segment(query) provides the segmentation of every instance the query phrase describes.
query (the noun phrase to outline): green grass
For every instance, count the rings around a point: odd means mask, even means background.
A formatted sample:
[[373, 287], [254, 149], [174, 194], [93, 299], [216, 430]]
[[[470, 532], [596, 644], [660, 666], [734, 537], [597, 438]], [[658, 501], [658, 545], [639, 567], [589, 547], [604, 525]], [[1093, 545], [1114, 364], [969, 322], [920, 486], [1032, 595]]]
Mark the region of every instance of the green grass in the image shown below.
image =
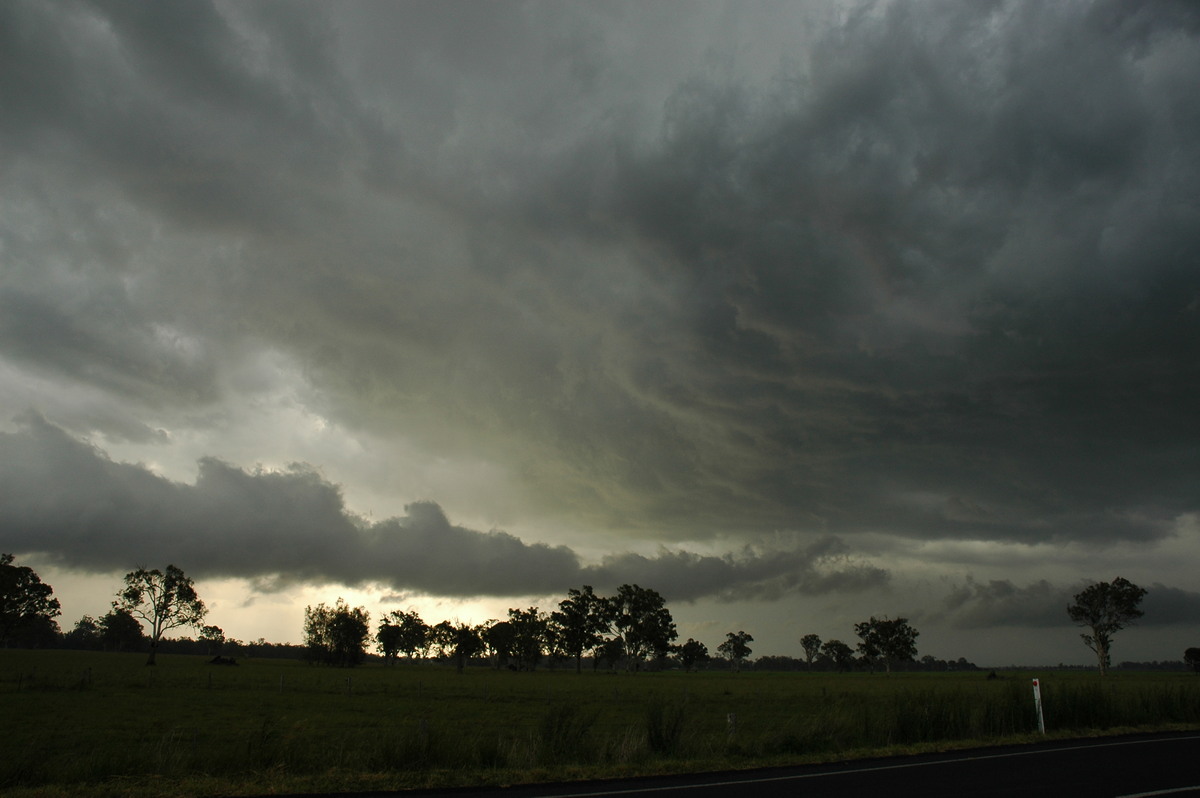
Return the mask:
[[[980, 673], [954, 674], [651, 673], [615, 675], [546, 670], [531, 674], [471, 668], [461, 675], [440, 666], [403, 664], [336, 670], [277, 660], [249, 660], [237, 667], [210, 666], [202, 657], [160, 655], [158, 666], [147, 668], [141, 655], [58, 652], [0, 651], [0, 791], [12, 796], [233, 794], [496, 784], [826, 761], [870, 754], [946, 749], [1038, 738], [1030, 680], [1032, 674], [1012, 673], [990, 682]], [[1187, 673], [1113, 674], [1104, 679], [1081, 672], [1049, 672], [1040, 675], [1048, 732], [1062, 737], [1139, 729], [1200, 728], [1200, 679]]]

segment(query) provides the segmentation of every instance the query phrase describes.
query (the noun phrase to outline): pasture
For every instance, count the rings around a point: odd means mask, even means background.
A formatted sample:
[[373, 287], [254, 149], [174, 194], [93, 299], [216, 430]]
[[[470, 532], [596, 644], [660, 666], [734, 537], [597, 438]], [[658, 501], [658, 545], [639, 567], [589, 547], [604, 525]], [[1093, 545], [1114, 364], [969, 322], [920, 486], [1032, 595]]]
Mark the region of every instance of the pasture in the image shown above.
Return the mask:
[[234, 668], [210, 665], [204, 657], [160, 655], [157, 667], [146, 668], [143, 654], [1, 650], [0, 657], [0, 791], [11, 796], [234, 794], [459, 786], [750, 767], [1039, 739], [1030, 678], [1040, 676], [1048, 736], [1070, 737], [1130, 730], [1200, 727], [1200, 677], [1185, 673], [1095, 675], [1081, 672], [1007, 672], [991, 681], [982, 673], [851, 674], [684, 672], [617, 674], [548, 670], [528, 674], [469, 667], [463, 675], [441, 666], [414, 662], [340, 670], [283, 660], [248, 660]]

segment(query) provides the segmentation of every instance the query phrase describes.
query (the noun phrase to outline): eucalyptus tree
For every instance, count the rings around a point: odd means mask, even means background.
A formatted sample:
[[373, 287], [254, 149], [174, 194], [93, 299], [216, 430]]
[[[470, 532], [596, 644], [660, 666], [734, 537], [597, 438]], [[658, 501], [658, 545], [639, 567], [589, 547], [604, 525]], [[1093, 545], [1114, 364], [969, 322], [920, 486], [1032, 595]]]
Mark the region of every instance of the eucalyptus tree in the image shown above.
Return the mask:
[[906, 618], [888, 619], [878, 619], [872, 616], [869, 620], [855, 625], [855, 631], [861, 640], [858, 647], [863, 659], [873, 667], [875, 661], [883, 660], [886, 672], [890, 674], [894, 663], [916, 659], [917, 650], [915, 640], [920, 634], [908, 623]]
[[743, 662], [752, 652], [748, 644], [754, 640], [750, 634], [740, 630], [736, 632], [729, 632], [726, 636], [726, 641], [720, 644], [717, 649], [719, 653], [729, 660], [735, 672], [739, 672]]
[[678, 657], [686, 672], [690, 672], [695, 668], [708, 661], [710, 657], [707, 646], [703, 643], [690, 638], [687, 641], [678, 647]]
[[10, 641], [39, 628], [58, 628], [53, 619], [61, 614], [60, 603], [53, 595], [53, 587], [42, 582], [37, 573], [27, 566], [13, 565], [14, 555], [4, 552], [0, 557], [0, 647], [7, 647]]
[[837, 639], [831, 639], [824, 642], [821, 647], [821, 654], [838, 672], [845, 672], [850, 670], [853, 664], [853, 658], [854, 650], [847, 644]]
[[1068, 616], [1073, 622], [1090, 630], [1081, 634], [1082, 641], [1097, 655], [1100, 676], [1106, 675], [1111, 659], [1111, 642], [1113, 634], [1144, 615], [1138, 606], [1146, 594], [1146, 590], [1121, 577], [1117, 577], [1110, 583], [1100, 582], [1093, 584], [1074, 596], [1074, 603], [1067, 607]]
[[155, 665], [157, 648], [164, 632], [182, 626], [199, 627], [207, 613], [207, 609], [197, 594], [192, 579], [186, 576], [182, 570], [173, 565], [168, 565], [165, 571], [138, 568], [124, 576], [124, 586], [113, 603], [113, 609], [124, 610], [149, 626], [150, 650], [147, 665]]
[[304, 637], [308, 655], [311, 660], [338, 667], [354, 667], [364, 661], [369, 634], [370, 614], [364, 607], [352, 608], [340, 597], [332, 608], [322, 603], [315, 607], [309, 606], [305, 608]]
[[395, 610], [385, 615], [381, 622], [376, 635], [379, 651], [384, 654], [386, 663], [391, 664], [399, 653], [412, 657], [427, 646], [430, 628], [415, 611]]
[[670, 649], [671, 644], [678, 636], [675, 624], [662, 596], [656, 591], [636, 585], [624, 584], [619, 587], [617, 594], [607, 600], [608, 616], [612, 629], [620, 641], [630, 670], [637, 670], [649, 658], [665, 655]]
[[562, 654], [575, 659], [577, 673], [581, 673], [581, 664], [584, 653], [595, 649], [602, 643], [610, 625], [606, 599], [596, 595], [590, 585], [585, 585], [580, 589], [569, 588], [567, 598], [559, 603], [559, 610], [550, 614], [550, 624], [558, 649]]
[[800, 640], [801, 645], [805, 653], [806, 662], [810, 668], [821, 649], [822, 642], [819, 636], [813, 632], [802, 637]]

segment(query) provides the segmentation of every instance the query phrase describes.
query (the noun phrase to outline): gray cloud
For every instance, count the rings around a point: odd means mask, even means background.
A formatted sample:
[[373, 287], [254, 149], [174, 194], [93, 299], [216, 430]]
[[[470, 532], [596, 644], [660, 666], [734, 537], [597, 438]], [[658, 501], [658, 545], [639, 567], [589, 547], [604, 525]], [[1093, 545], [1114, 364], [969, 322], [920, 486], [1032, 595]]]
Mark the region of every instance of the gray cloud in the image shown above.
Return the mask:
[[[1021, 587], [1008, 580], [990, 580], [985, 583], [969, 579], [951, 590], [944, 600], [942, 608], [954, 627], [962, 629], [982, 629], [1000, 626], [1033, 627], [1058, 627], [1071, 625], [1065, 609], [1074, 602], [1074, 596], [1091, 583], [1079, 583], [1069, 586], [1055, 585], [1043, 579]], [[1155, 583], [1146, 584], [1147, 593], [1140, 606], [1145, 616], [1135, 622], [1138, 626], [1163, 627], [1194, 624], [1200, 609], [1200, 593]]]
[[944, 606], [955, 627], [965, 629], [991, 628], [997, 626], [1056, 627], [1070, 625], [1065, 611], [1076, 590], [1053, 585], [1043, 579], [1021, 588], [1008, 580], [991, 580], [983, 584], [970, 579], [955, 588], [944, 598]]
[[848, 548], [833, 537], [800, 549], [748, 550], [721, 558], [667, 550], [652, 558], [631, 554], [608, 556], [600, 566], [585, 566], [568, 547], [525, 542], [503, 531], [480, 532], [452, 524], [438, 505], [428, 501], [410, 503], [406, 515], [372, 523], [349, 513], [338, 488], [309, 467], [298, 464], [283, 472], [248, 472], [212, 458], [201, 461], [195, 485], [171, 482], [138, 465], [118, 463], [31, 413], [20, 432], [0, 434], [0, 544], [7, 550], [41, 554], [64, 566], [87, 571], [119, 571], [139, 564], [177, 562], [195, 577], [241, 577], [252, 581], [260, 590], [272, 590], [297, 582], [359, 584], [375, 583], [442, 596], [512, 596], [560, 592], [586, 582], [604, 590], [632, 581], [652, 586], [673, 600], [692, 600], [708, 596], [774, 596], [862, 590], [885, 582], [886, 571], [850, 562]]
[[[679, 595], [767, 596], [883, 581], [869, 566], [744, 546], [782, 529], [852, 542], [855, 535], [1018, 542], [1154, 542], [1170, 536], [1179, 517], [1200, 511], [1200, 371], [1200, 119], [1193, 88], [1200, 65], [1200, 14], [1190, 2], [839, 3], [507, 4], [461, 12], [436, 3], [305, 5], [206, 3], [159, 7], [107, 0], [40, 3], [18, 0], [0, 5], [0, 398], [10, 408], [31, 406], [73, 435], [197, 457], [230, 451], [229, 431], [297, 408], [374, 447], [377, 459], [336, 479], [402, 505], [436, 498], [454, 518], [470, 503], [391, 483], [376, 471], [480, 467], [497, 478], [474, 496], [506, 494], [505, 518], [592, 539], [611, 560], [586, 567], [569, 551], [465, 534], [479, 555], [542, 563], [514, 573], [542, 586], [550, 563], [596, 577], [610, 567], [657, 573]], [[179, 496], [308, 484], [334, 534], [399, 561], [422, 534], [458, 535], [454, 524], [413, 513], [374, 525], [351, 518], [328, 483], [308, 472], [251, 473], [241, 464], [205, 459], [195, 487], [96, 462], [108, 485], [135, 485], [168, 512]], [[975, 585], [963, 599], [964, 612], [1038, 622], [1034, 601]], [[340, 579], [360, 572], [297, 518], [294, 578], [310, 578], [301, 555], [324, 556]], [[668, 549], [653, 558], [620, 553], [685, 540], [740, 553], [717, 558]], [[273, 394], [254, 381], [255, 365], [276, 356], [295, 368]]]

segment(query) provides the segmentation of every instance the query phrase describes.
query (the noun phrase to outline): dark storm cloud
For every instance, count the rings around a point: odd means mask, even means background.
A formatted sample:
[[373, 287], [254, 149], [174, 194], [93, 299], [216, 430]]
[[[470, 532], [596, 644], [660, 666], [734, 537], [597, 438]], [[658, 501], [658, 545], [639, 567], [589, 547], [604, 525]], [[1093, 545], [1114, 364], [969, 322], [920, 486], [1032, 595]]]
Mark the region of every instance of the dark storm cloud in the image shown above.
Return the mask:
[[242, 577], [266, 591], [294, 583], [386, 584], [401, 589], [445, 596], [518, 595], [559, 592], [586, 582], [604, 590], [632, 580], [656, 588], [670, 599], [687, 600], [713, 595], [809, 594], [862, 589], [887, 580], [886, 571], [850, 564], [844, 544], [830, 538], [801, 551], [773, 550], [718, 557], [664, 551], [654, 558], [626, 555], [610, 556], [601, 566], [582, 566], [576, 554], [566, 547], [527, 543], [503, 531], [479, 532], [450, 523], [437, 503], [410, 503], [406, 515], [370, 524], [347, 513], [339, 489], [309, 468], [297, 465], [284, 472], [247, 472], [211, 458], [202, 462], [194, 486], [168, 481], [137, 465], [117, 463], [37, 416], [26, 415], [22, 432], [0, 434], [0, 544], [5, 550], [39, 553], [66, 567], [95, 572], [119, 571], [139, 565], [177, 563], [195, 577]]
[[[991, 580], [985, 583], [969, 580], [951, 590], [942, 604], [947, 617], [957, 629], [976, 629], [1003, 626], [1026, 627], [1054, 627], [1071, 625], [1065, 609], [1074, 602], [1074, 597], [1090, 583], [1080, 583], [1069, 586], [1054, 585], [1044, 579], [1021, 587], [1008, 580]], [[1139, 607], [1145, 615], [1136, 621], [1137, 626], [1154, 627], [1194, 624], [1200, 613], [1200, 593], [1155, 583], [1143, 585], [1148, 591]]]
[[[644, 369], [638, 386], [660, 406], [705, 418], [716, 435], [698, 446], [694, 485], [719, 471], [755, 497], [745, 516], [814, 514], [831, 529], [886, 530], [915, 536], [1019, 539], [1156, 538], [1197, 502], [1187, 483], [1200, 476], [1199, 373], [1200, 211], [1193, 186], [1200, 155], [1198, 115], [1176, 67], [1200, 65], [1193, 15], [1176, 5], [1126, 14], [1107, 4], [963, 6], [896, 6], [857, 18], [813, 52], [808, 67], [767, 92], [697, 83], [680, 90], [668, 106], [662, 141], [621, 164], [606, 210], [614, 227], [668, 255], [659, 263], [688, 301], [671, 334], [676, 349]], [[740, 456], [716, 458], [718, 441]]]
[[[852, 4], [832, 12], [791, 4], [645, 10], [644, 4], [486, 6], [467, 13], [439, 4], [273, 6], [261, 4], [7, 3], [0, 7], [0, 131], [6, 150], [5, 201], [2, 357], [30, 371], [107, 392], [133, 415], [189, 413], [184, 423], [205, 426], [200, 409], [240, 399], [226, 376], [247, 350], [276, 349], [295, 359], [324, 416], [367, 438], [413, 442], [425, 452], [497, 463], [523, 484], [530, 516], [656, 540], [751, 537], [777, 531], [1019, 541], [1159, 539], [1196, 504], [1200, 465], [1200, 120], [1193, 77], [1200, 72], [1200, 14], [1187, 2], [1105, 2]], [[877, 584], [880, 574], [852, 566], [808, 575], [820, 558], [801, 549], [782, 556], [616, 555], [622, 568], [655, 570], [682, 595]], [[430, 515], [365, 526], [349, 521], [329, 486], [318, 516], [342, 539], [401, 561], [424, 529], [461, 534]], [[300, 483], [315, 476], [250, 474], [207, 460], [194, 489], [113, 468], [158, 496]], [[581, 568], [569, 552], [461, 532], [485, 558], [522, 554], [534, 586], [553, 565]], [[343, 562], [301, 518], [291, 568], [305, 579], [301, 554]], [[1021, 598], [978, 588], [968, 601], [1021, 616]]]
[[829, 593], [853, 593], [885, 585], [891, 576], [886, 570], [849, 561], [847, 548], [839, 539], [831, 537], [816, 542], [802, 549], [762, 552], [750, 550], [723, 556], [704, 556], [682, 551], [663, 551], [653, 558], [628, 553], [606, 557], [601, 565], [587, 569], [587, 579], [604, 585], [632, 582], [654, 587], [666, 597], [677, 600], [692, 600], [715, 594], [725, 600], [748, 599], [776, 599], [789, 594], [814, 595]]
[[955, 587], [944, 600], [944, 608], [955, 627], [964, 629], [987, 628], [998, 626], [1039, 627], [1056, 627], [1068, 624], [1066, 609], [1075, 591], [1041, 580], [1022, 588], [1007, 580], [991, 580], [985, 583], [969, 580], [962, 585]]

